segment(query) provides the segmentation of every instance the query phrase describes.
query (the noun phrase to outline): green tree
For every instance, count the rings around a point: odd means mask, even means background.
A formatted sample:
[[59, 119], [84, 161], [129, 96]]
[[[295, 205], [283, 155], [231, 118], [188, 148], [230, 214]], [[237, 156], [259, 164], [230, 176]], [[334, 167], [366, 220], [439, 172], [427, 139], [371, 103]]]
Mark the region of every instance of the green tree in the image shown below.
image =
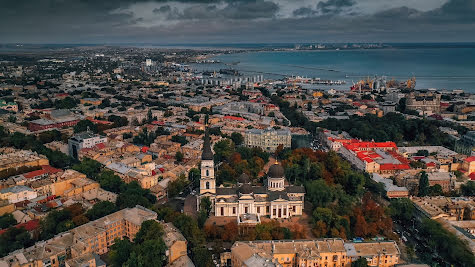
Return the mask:
[[47, 143], [49, 143], [55, 141], [61, 141], [62, 139], [62, 137], [61, 132], [55, 129], [55, 130], [48, 131], [40, 133], [38, 137], [39, 141], [44, 144]]
[[11, 213], [7, 213], [1, 216], [0, 217], [0, 229], [4, 229], [17, 224], [17, 222]]
[[182, 192], [189, 183], [189, 182], [184, 174], [180, 174], [178, 178], [175, 180], [169, 183], [167, 188], [168, 192], [168, 197], [171, 198], [175, 197], [181, 192]]
[[88, 130], [89, 128], [89, 131], [96, 133], [98, 132], [97, 126], [92, 122], [88, 120], [80, 120], [74, 127], [74, 132], [77, 133], [84, 132]]
[[233, 132], [231, 135], [231, 140], [232, 140], [234, 144], [239, 146], [240, 145], [244, 142], [244, 138], [241, 134], [237, 132]]
[[433, 185], [435, 186], [430, 186], [428, 191], [430, 196], [438, 196], [443, 195], [443, 191], [442, 187], [438, 184]]
[[176, 151], [175, 158], [177, 162], [182, 162], [184, 158], [184, 156], [182, 152], [178, 151], [177, 153]]
[[194, 247], [192, 250], [192, 257], [193, 261], [197, 267], [211, 267], [215, 266], [212, 260], [212, 257], [210, 251], [203, 245], [199, 245], [201, 246]]
[[200, 204], [200, 210], [204, 210], [208, 216], [210, 214], [212, 206], [211, 199], [210, 201], [209, 197], [205, 197], [201, 199]]
[[124, 263], [128, 260], [133, 249], [133, 244], [127, 239], [116, 239], [113, 245], [111, 246], [109, 254], [109, 258], [112, 265], [118, 267], [122, 267]]
[[401, 198], [399, 199], [392, 199], [389, 208], [390, 206], [390, 213], [393, 219], [398, 220], [403, 223], [405, 223], [410, 222], [413, 217], [415, 208], [411, 200], [410, 200], [406, 198]]
[[80, 162], [80, 163], [73, 166], [72, 168], [77, 171], [84, 174], [89, 178], [94, 179], [96, 179], [99, 174], [102, 167], [102, 165], [97, 161], [92, 159], [86, 158]]
[[461, 192], [463, 196], [475, 196], [475, 182], [473, 181], [469, 181], [466, 183], [461, 185]]
[[144, 189], [135, 181], [130, 182], [132, 183], [127, 184], [122, 188], [120, 193], [117, 198], [116, 205], [118, 209], [129, 208], [135, 207], [136, 205], [140, 205], [148, 208], [149, 207], [156, 202], [156, 197], [150, 194], [150, 192], [148, 189]]
[[4, 233], [0, 237], [0, 257], [4, 257], [9, 253], [16, 250], [31, 246], [34, 244], [34, 241], [31, 239], [30, 234], [25, 228], [21, 228], [11, 227]]
[[219, 162], [223, 161], [224, 159], [229, 160], [234, 151], [234, 146], [233, 142], [229, 139], [224, 139], [214, 144], [214, 146], [215, 160]]
[[143, 267], [147, 266], [160, 267], [165, 266], [167, 258], [166, 255], [167, 248], [162, 238], [158, 239], [147, 240], [142, 243], [135, 248], [136, 253], [138, 257], [135, 259], [132, 257], [127, 261], [126, 266], [133, 266], [136, 264]]
[[368, 263], [366, 259], [367, 258], [359, 258], [359, 259], [351, 263], [351, 267], [368, 267]]
[[199, 187], [200, 178], [201, 178], [200, 170], [196, 168], [191, 168], [188, 174], [188, 179], [192, 184], [194, 189]]
[[422, 171], [420, 175], [419, 182], [418, 192], [418, 196], [422, 196], [420, 197], [427, 196], [429, 193], [429, 182], [427, 173], [424, 171]]
[[136, 235], [133, 243], [140, 244], [146, 241], [153, 240], [157, 240], [163, 237], [164, 231], [162, 225], [156, 221], [154, 220], [148, 220], [143, 222], [139, 231]]
[[124, 187], [126, 187], [125, 182], [117, 175], [112, 171], [108, 170], [103, 170], [97, 178], [102, 188], [108, 191], [114, 192], [115, 193], [119, 193], [124, 190]]
[[97, 203], [94, 206], [86, 212], [86, 217], [91, 221], [95, 220], [110, 214], [116, 211], [117, 210], [115, 204], [111, 202], [107, 201], [102, 201]]
[[150, 108], [147, 113], [147, 123], [151, 123], [153, 120], [152, 110]]

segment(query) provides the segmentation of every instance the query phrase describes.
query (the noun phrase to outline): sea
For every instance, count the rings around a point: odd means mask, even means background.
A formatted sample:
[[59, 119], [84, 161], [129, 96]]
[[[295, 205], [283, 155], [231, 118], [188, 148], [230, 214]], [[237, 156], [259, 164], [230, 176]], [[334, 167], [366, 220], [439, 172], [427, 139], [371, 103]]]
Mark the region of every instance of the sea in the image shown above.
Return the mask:
[[269, 79], [281, 79], [287, 76], [298, 76], [328, 80], [342, 80], [347, 83], [343, 85], [316, 85], [314, 89], [327, 89], [348, 90], [353, 83], [363, 79], [379, 76], [386, 76], [388, 81], [392, 79], [403, 81], [416, 76], [416, 89], [425, 89], [434, 88], [438, 90], [445, 90], [462, 89], [467, 92], [475, 93], [475, 47], [421, 47], [369, 49], [353, 50], [304, 50], [244, 52], [219, 55], [213, 58], [222, 62], [217, 64], [193, 64], [192, 67], [199, 70], [219, 71], [219, 69], [235, 69], [244, 75], [255, 75], [260, 74]]

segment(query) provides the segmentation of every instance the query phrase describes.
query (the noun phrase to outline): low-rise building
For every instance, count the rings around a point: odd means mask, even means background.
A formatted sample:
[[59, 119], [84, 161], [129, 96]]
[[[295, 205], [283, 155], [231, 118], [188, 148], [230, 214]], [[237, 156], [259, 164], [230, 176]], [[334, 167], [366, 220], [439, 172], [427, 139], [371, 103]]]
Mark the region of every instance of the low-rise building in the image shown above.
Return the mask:
[[399, 262], [400, 251], [397, 245], [394, 241], [350, 243], [345, 243], [342, 239], [336, 238], [330, 238], [326, 239], [304, 240], [266, 241], [250, 241], [246, 242], [242, 241], [235, 242], [231, 249], [231, 266], [241, 267], [242, 266], [277, 266], [281, 267], [304, 266], [327, 266], [350, 267], [351, 263], [360, 258], [364, 258], [368, 261], [368, 266], [379, 266], [386, 267], [393, 266]]
[[44, 155], [40, 155], [35, 152], [27, 150], [19, 150], [9, 147], [4, 148], [0, 148], [0, 171], [7, 169], [17, 169], [23, 167], [32, 167], [45, 165], [49, 165], [49, 161]]
[[342, 140], [338, 141], [343, 144], [339, 150], [342, 156], [360, 170], [370, 173], [393, 174], [398, 171], [410, 169], [409, 161], [399, 154], [398, 153], [398, 148], [394, 142], [366, 142], [353, 139], [349, 140]]
[[380, 175], [376, 173], [372, 173], [372, 178], [375, 182], [379, 183], [383, 183], [386, 192], [386, 196], [389, 198], [401, 198], [406, 197], [406, 199], [409, 195], [409, 190], [405, 187], [394, 185], [393, 180], [386, 178], [384, 178]]
[[29, 200], [36, 198], [39, 195], [32, 188], [25, 186], [23, 186], [19, 185], [21, 186], [15, 186], [7, 188], [0, 190], [0, 199], [7, 200], [8, 200], [8, 203], [17, 203], [22, 201]]

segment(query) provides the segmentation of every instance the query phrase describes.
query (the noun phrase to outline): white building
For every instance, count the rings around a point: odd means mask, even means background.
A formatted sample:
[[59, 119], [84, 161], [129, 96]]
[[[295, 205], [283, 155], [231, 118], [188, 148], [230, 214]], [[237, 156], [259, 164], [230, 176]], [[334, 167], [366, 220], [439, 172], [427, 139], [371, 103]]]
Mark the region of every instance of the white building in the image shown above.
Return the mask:
[[264, 130], [256, 129], [251, 129], [246, 132], [244, 138], [244, 144], [249, 147], [260, 147], [263, 151], [270, 152], [275, 152], [275, 151], [279, 145], [283, 145], [283, 148], [291, 148], [291, 133], [289, 130], [279, 129], [281, 130], [276, 130], [272, 128], [268, 128]]
[[72, 137], [68, 140], [68, 144], [69, 152], [70, 156], [76, 159], [78, 159], [78, 155], [80, 150], [83, 148], [91, 148], [98, 144], [107, 142], [107, 137], [101, 136], [100, 135], [89, 132], [85, 132], [83, 133], [77, 134]]
[[30, 200], [35, 198], [38, 197], [37, 192], [36, 192], [32, 189], [30, 187], [19, 185], [21, 186], [15, 186], [7, 188], [0, 190], [0, 199], [6, 200], [10, 203], [15, 203], [27, 200]]
[[260, 216], [268, 216], [271, 218], [280, 218], [284, 219], [302, 215], [304, 207], [304, 202], [305, 190], [303, 186], [298, 186], [290, 185], [286, 182], [284, 169], [281, 165], [277, 164], [272, 165], [269, 169], [265, 186], [252, 186], [251, 181], [248, 175], [244, 173], [239, 177], [237, 185], [232, 187], [216, 187], [216, 181], [214, 175], [214, 169], [213, 156], [208, 137], [204, 145], [204, 150], [202, 155], [200, 189], [200, 200], [207, 197], [211, 200], [215, 216], [230, 216], [238, 218], [245, 218], [241, 215], [250, 215], [258, 221]]

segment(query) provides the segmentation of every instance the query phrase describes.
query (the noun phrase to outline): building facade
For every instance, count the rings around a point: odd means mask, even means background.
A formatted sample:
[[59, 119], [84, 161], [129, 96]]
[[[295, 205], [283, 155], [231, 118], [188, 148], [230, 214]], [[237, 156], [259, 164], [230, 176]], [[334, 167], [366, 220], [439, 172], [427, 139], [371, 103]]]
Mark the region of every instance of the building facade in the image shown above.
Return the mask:
[[268, 216], [271, 218], [288, 218], [302, 215], [304, 207], [304, 201], [305, 191], [302, 186], [297, 186], [289, 185], [285, 178], [285, 173], [283, 168], [280, 164], [275, 164], [270, 167], [267, 175], [267, 179], [264, 186], [252, 186], [251, 181], [248, 175], [244, 173], [239, 177], [237, 185], [232, 187], [216, 187], [216, 182], [214, 174], [214, 169], [213, 156], [208, 137], [205, 141], [201, 165], [200, 193], [199, 198], [202, 199], [207, 197], [211, 200], [215, 216], [232, 216], [238, 219], [242, 215], [253, 215], [258, 221], [260, 216]]
[[[66, 266], [66, 261], [71, 262], [91, 254], [104, 254], [108, 252], [108, 248], [113, 245], [116, 239], [127, 238], [132, 241], [144, 221], [156, 219], [157, 213], [137, 205], [136, 207], [123, 209], [94, 221], [89, 222], [66, 232], [60, 234], [51, 239], [38, 243], [31, 247], [15, 251], [0, 260], [0, 266], [23, 267], [53, 267]], [[164, 230], [164, 240], [167, 247], [167, 256], [169, 256], [169, 264], [183, 256], [187, 258], [186, 241], [179, 231], [170, 224], [163, 224]]]
[[76, 159], [79, 159], [79, 151], [84, 148], [91, 148], [98, 144], [107, 142], [107, 137], [101, 136], [97, 134], [94, 134], [90, 132], [82, 132], [84, 133], [77, 134], [72, 137], [68, 140], [68, 144], [69, 152], [70, 156]]
[[400, 251], [397, 245], [394, 241], [350, 243], [345, 243], [342, 239], [336, 238], [330, 238], [326, 239], [304, 240], [266, 241], [241, 241], [235, 242], [231, 249], [231, 266], [236, 267], [249, 266], [259, 266], [292, 267], [296, 266], [305, 267], [322, 266], [345, 267], [349, 267], [352, 263], [360, 258], [365, 258], [370, 266], [388, 267], [393, 266], [399, 262]]
[[15, 186], [7, 188], [0, 190], [0, 199], [7, 200], [9, 204], [10, 203], [17, 203], [22, 201], [29, 200], [36, 198], [39, 195], [32, 188], [25, 186], [19, 185], [21, 186]]
[[441, 94], [434, 93], [430, 92], [411, 92], [407, 97], [406, 104], [406, 108], [410, 110], [419, 111], [426, 115], [430, 115], [434, 113], [440, 113], [440, 106]]
[[264, 130], [256, 129], [251, 129], [246, 132], [244, 138], [244, 144], [249, 147], [258, 147], [267, 152], [274, 152], [280, 144], [285, 148], [291, 148], [291, 135], [290, 131], [286, 130], [276, 130], [272, 128], [269, 128]]

